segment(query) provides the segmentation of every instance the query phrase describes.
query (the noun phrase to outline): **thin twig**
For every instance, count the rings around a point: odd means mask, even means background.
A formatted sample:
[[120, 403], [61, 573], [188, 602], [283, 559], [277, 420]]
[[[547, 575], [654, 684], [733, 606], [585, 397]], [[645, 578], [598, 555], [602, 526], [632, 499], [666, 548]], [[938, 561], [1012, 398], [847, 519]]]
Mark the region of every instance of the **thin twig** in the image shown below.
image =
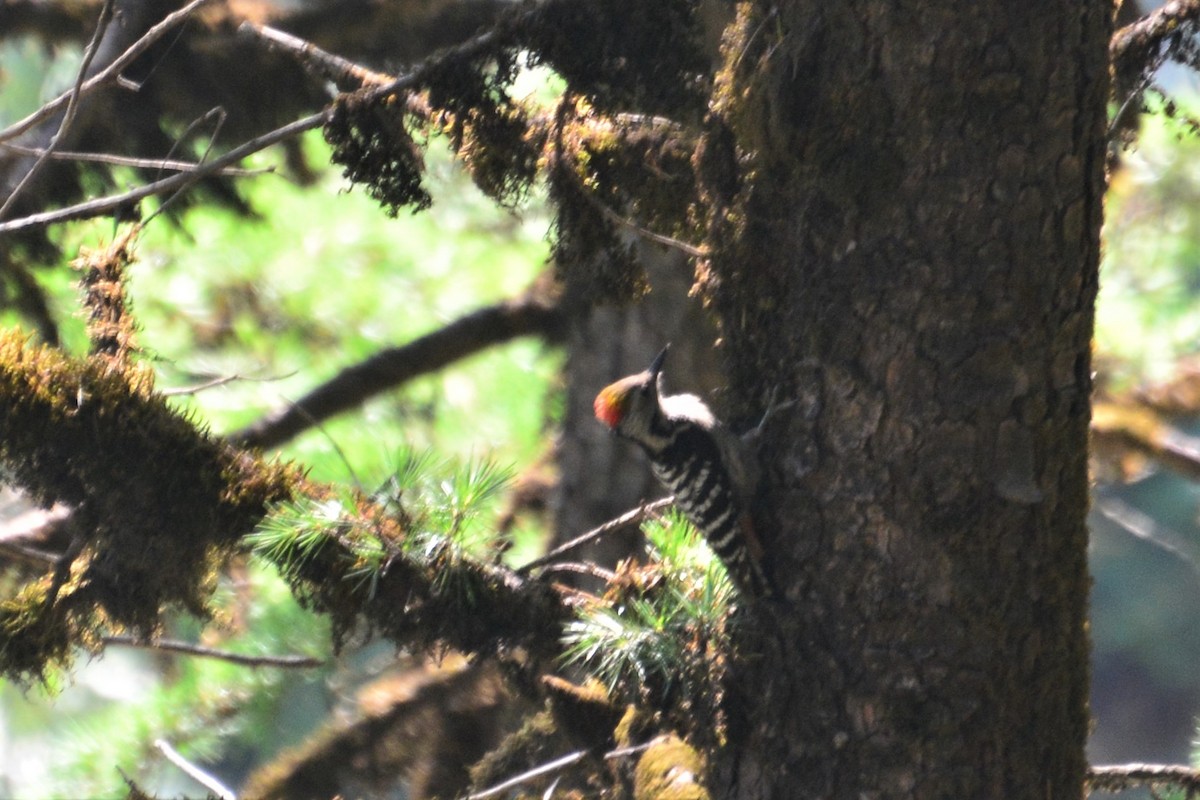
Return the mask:
[[8, 560], [21, 561], [36, 566], [52, 566], [58, 564], [58, 555], [49, 552], [13, 542], [0, 542], [0, 556]]
[[382, 85], [394, 80], [393, 76], [377, 72], [337, 55], [328, 52], [310, 42], [274, 28], [245, 21], [239, 28], [239, 33], [254, 35], [266, 41], [268, 45], [286, 50], [296, 57], [306, 68], [320, 76], [340, 84], [354, 82], [364, 85]]
[[154, 745], [170, 762], [221, 800], [238, 800], [235, 792], [218, 779], [187, 760], [164, 739], [156, 739]]
[[[1131, 535], [1163, 550], [1179, 559], [1189, 566], [1196, 575], [1200, 577], [1200, 564], [1184, 549], [1169, 542], [1162, 532], [1168, 529], [1157, 522], [1149, 515], [1118, 498], [1110, 497], [1094, 492], [1093, 504], [1098, 512]], [[1183, 539], [1181, 535], [1176, 535], [1176, 539]]]
[[56, 223], [95, 217], [129, 205], [149, 196], [171, 192], [194, 185], [202, 179], [272, 145], [323, 125], [332, 111], [327, 109], [283, 126], [246, 142], [207, 164], [199, 166], [194, 172], [180, 173], [117, 195], [112, 195], [51, 211], [31, 215], [7, 222], [0, 222], [0, 235]]
[[1124, 101], [1110, 122], [1106, 131], [1105, 139], [1111, 139], [1114, 133], [1124, 127], [1126, 115], [1135, 100], [1141, 97], [1152, 82], [1154, 72], [1150, 72], [1140, 81], [1138, 86], [1134, 89]]
[[295, 403], [285, 398], [285, 402], [297, 413], [307, 418], [309, 422], [330, 444], [346, 469], [355, 487], [361, 490], [364, 485], [346, 454], [336, 440], [320, 422], [312, 417], [306, 410]]
[[649, 240], [680, 251], [691, 257], [698, 258], [705, 257], [709, 253], [705, 248], [696, 246], [675, 238], [651, 231], [639, 225], [635, 222], [623, 216], [603, 202], [591, 192], [584, 189], [584, 195], [606, 218], [615, 223], [630, 230], [636, 234]]
[[159, 390], [158, 395], [165, 397], [169, 397], [193, 395], [206, 390], [222, 386], [235, 381], [258, 382], [274, 382], [295, 376], [296, 372], [294, 371], [283, 375], [261, 378], [236, 374], [215, 377], [207, 381], [191, 386], [178, 387], [169, 389]]
[[[31, 215], [8, 222], [0, 222], [0, 235], [55, 223], [94, 217], [134, 203], [146, 197], [185, 189], [214, 173], [272, 145], [324, 125], [334, 112], [331, 106], [295, 121], [248, 141], [192, 172], [178, 174], [117, 195], [111, 195], [60, 209]], [[421, 82], [435, 69], [450, 61], [477, 57], [502, 41], [512, 23], [501, 25], [427, 59], [407, 74], [372, 90], [365, 96], [364, 101], [370, 103], [391, 95], [407, 91]], [[167, 21], [208, 0], [195, 0], [186, 7], [150, 30], [162, 27]], [[518, 22], [531, 18], [536, 9], [517, 16]], [[94, 79], [83, 84], [85, 90]], [[9, 138], [6, 130], [0, 139]], [[124, 54], [114, 65], [125, 60]], [[149, 31], [135, 47], [149, 36]]]
[[[585, 758], [592, 751], [586, 750], [579, 750], [534, 768], [481, 791], [468, 796], [465, 800], [487, 800], [515, 787], [577, 763]], [[639, 745], [615, 749], [604, 754], [604, 760], [613, 760], [643, 752], [654, 744], [650, 742]]]
[[557, 562], [542, 566], [542, 574], [563, 573], [572, 573], [586, 575], [597, 578], [608, 583], [615, 581], [618, 574], [592, 563], [568, 562]]
[[468, 796], [466, 800], [483, 800], [500, 795], [510, 789], [545, 775], [575, 764], [584, 759], [588, 754], [589, 750], [579, 750], [527, 771], [486, 789]]
[[216, 120], [204, 153], [198, 161], [201, 165], [205, 162], [227, 118], [227, 113], [223, 106], [215, 106], [196, 119], [192, 120], [180, 135], [176, 138], [167, 154], [168, 159], [184, 145], [195, 132], [208, 123]]
[[389, 83], [378, 86], [367, 93], [364, 100], [369, 103], [407, 90], [423, 79], [432, 68], [456, 59], [470, 59], [482, 54], [501, 43], [513, 27], [531, 19], [540, 11], [536, 8], [520, 14], [514, 20], [507, 22], [503, 20], [494, 27], [466, 41], [428, 59], [410, 73], [399, 77]]
[[[121, 82], [119, 73], [168, 32], [187, 20], [196, 9], [211, 0], [194, 0], [168, 16], [152, 27], [103, 70], [84, 82], [79, 88], [78, 96], [85, 96], [111, 81]], [[69, 102], [73, 94], [73, 90], [62, 94], [42, 106], [34, 112], [0, 132], [0, 142], [12, 139], [26, 132], [52, 115]]]
[[610, 533], [640, 522], [655, 513], [674, 503], [674, 495], [648, 503], [645, 503], [555, 548], [544, 555], [516, 569], [517, 575], [524, 575], [533, 570], [555, 561], [561, 556]]
[[219, 387], [237, 380], [241, 377], [237, 375], [230, 375], [215, 378], [203, 383], [191, 386], [161, 390], [157, 393], [163, 397], [187, 396], [196, 394], [207, 389]]
[[637, 745], [633, 745], [615, 749], [604, 754], [605, 760], [612, 760], [644, 752], [654, 745], [656, 741], [652, 741]]
[[[193, 121], [184, 132], [173, 144], [167, 156], [171, 157], [184, 141], [188, 139], [194, 130], [203, 124], [211, 120], [216, 119], [213, 131], [209, 138], [207, 145], [199, 160], [201, 165], [207, 160], [225, 122], [227, 115], [224, 107], [218, 106], [211, 109], [198, 119]], [[148, 224], [151, 220], [165, 212], [183, 193], [189, 186], [185, 184], [160, 203], [153, 213], [148, 216], [143, 224]]]
[[129, 635], [110, 635], [102, 638], [103, 644], [165, 651], [221, 660], [245, 666], [258, 667], [306, 668], [322, 666], [325, 662], [321, 659], [307, 656], [295, 655], [272, 656], [268, 655], [256, 656], [231, 652], [171, 639], [162, 639], [143, 641]]
[[[141, 169], [179, 172], [194, 171], [201, 168], [202, 164], [196, 162], [166, 159], [150, 159], [103, 153], [93, 153], [73, 151], [50, 151], [46, 148], [29, 147], [11, 143], [0, 143], [0, 148], [24, 155], [39, 156], [46, 154], [53, 160], [108, 164], [114, 166], [124, 166]], [[251, 169], [229, 168], [215, 173], [224, 177], [252, 177], [276, 173], [276, 168], [272, 166], [263, 168]]]
[[77, 114], [80, 96], [87, 72], [98, 50], [102, 39], [112, 19], [115, 0], [105, 0], [92, 38], [85, 49], [74, 84], [69, 94], [66, 109], [58, 129], [49, 142], [44, 153], [37, 158], [0, 207], [0, 219], [3, 219], [15, 204], [20, 194], [30, 185], [49, 159], [51, 154], [62, 144]]

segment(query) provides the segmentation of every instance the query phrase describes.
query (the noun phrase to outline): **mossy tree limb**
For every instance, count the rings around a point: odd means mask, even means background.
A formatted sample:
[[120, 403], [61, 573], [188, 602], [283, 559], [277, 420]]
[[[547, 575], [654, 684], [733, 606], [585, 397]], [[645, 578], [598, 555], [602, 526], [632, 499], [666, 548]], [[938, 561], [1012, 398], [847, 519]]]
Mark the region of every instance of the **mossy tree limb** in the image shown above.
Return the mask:
[[[300, 476], [293, 468], [267, 463], [204, 432], [153, 394], [151, 372], [139, 366], [121, 370], [101, 355], [75, 360], [54, 349], [31, 345], [24, 336], [11, 332], [0, 336], [0, 454], [15, 483], [42, 504], [62, 503], [73, 510], [73, 524], [81, 540], [80, 555], [56, 598], [50, 598], [53, 577], [48, 575], [0, 607], [0, 669], [12, 677], [38, 677], [52, 664], [66, 662], [72, 644], [88, 644], [101, 624], [149, 633], [157, 626], [161, 609], [171, 605], [202, 614], [221, 557], [239, 548], [241, 539], [259, 524], [271, 504], [286, 500], [299, 490]], [[363, 550], [347, 535], [325, 532], [303, 560], [278, 564], [302, 596], [331, 615], [344, 632], [363, 623], [399, 643], [445, 643], [473, 653], [525, 646], [543, 654], [555, 648], [567, 609], [549, 583], [518, 579], [507, 571], [474, 561], [429, 557], [388, 561], [374, 582], [361, 581]], [[401, 541], [405, 532], [398, 521], [383, 519], [381, 509], [364, 501], [362, 517], [376, 524], [371, 533]], [[321, 487], [307, 486], [304, 491], [321, 495]]]
[[0, 671], [13, 678], [41, 677], [52, 664], [66, 662], [72, 644], [87, 644], [100, 624], [146, 633], [155, 630], [163, 607], [174, 606], [202, 613], [213, 579], [214, 556], [228, 552], [258, 523], [270, 504], [291, 495], [299, 475], [289, 467], [267, 463], [208, 434], [153, 393], [152, 372], [143, 366], [122, 366], [102, 353], [77, 360], [56, 349], [31, 344], [24, 335], [11, 331], [0, 334], [0, 459], [12, 480], [42, 504], [60, 503], [70, 508], [79, 558], [63, 567], [61, 589], [49, 575], [0, 605]]
[[571, 611], [558, 591], [548, 582], [520, 577], [508, 569], [468, 557], [447, 538], [416, 530], [408, 511], [392, 503], [355, 494], [344, 498], [304, 499], [279, 507], [268, 524], [251, 539], [255, 552], [276, 566], [302, 603], [331, 617], [337, 646], [353, 631], [382, 636], [400, 645], [430, 648], [449, 646], [464, 652], [489, 655], [510, 653], [520, 649], [537, 660], [557, 657], [562, 628]]

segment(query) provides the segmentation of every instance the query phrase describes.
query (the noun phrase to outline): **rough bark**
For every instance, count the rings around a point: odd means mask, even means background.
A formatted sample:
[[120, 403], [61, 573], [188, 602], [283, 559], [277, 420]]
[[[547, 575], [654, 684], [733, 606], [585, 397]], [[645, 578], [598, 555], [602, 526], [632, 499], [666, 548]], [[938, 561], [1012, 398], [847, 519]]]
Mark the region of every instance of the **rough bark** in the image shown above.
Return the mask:
[[798, 401], [763, 451], [769, 479], [764, 537], [787, 598], [782, 610], [743, 625], [746, 655], [732, 667], [744, 691], [727, 752], [721, 755], [719, 796], [745, 798], [1061, 798], [1081, 796], [1087, 716], [1086, 443], [1093, 302], [1097, 283], [1110, 8], [1105, 3], [903, 3], [892, 0], [848, 4], [792, 1], [743, 4], [730, 36], [710, 147], [730, 137], [749, 166], [746, 183], [731, 193], [715, 154], [706, 167], [713, 193], [711, 294], [722, 317], [734, 398], [750, 408], [773, 387]]

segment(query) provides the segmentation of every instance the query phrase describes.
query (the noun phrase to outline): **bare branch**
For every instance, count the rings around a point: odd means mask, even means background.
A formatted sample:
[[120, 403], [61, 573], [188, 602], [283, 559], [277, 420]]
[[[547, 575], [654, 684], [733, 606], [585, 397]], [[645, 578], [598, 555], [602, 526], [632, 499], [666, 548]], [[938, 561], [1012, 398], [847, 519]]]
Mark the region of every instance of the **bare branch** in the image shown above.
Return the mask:
[[556, 301], [547, 299], [534, 289], [520, 297], [479, 309], [405, 345], [386, 349], [355, 365], [347, 368], [297, 401], [280, 408], [259, 421], [228, 436], [232, 441], [242, 446], [271, 447], [288, 440], [317, 423], [357, 406], [379, 393], [392, 389], [414, 378], [437, 370], [485, 348], [525, 335], [552, 335], [561, 325], [561, 312]]
[[542, 569], [542, 575], [557, 573], [569, 573], [585, 575], [597, 578], [606, 583], [613, 583], [618, 577], [616, 572], [603, 568], [596, 564], [587, 562], [558, 562], [546, 565]]
[[0, 222], [0, 235], [50, 224], [99, 216], [139, 201], [145, 197], [172, 192], [190, 187], [207, 176], [212, 175], [250, 155], [277, 143], [322, 125], [331, 112], [327, 109], [293, 122], [250, 140], [208, 163], [197, 167], [193, 172], [180, 173], [117, 195], [112, 195], [47, 212], [29, 215], [9, 222]]
[[164, 739], [157, 739], [154, 743], [155, 747], [173, 764], [221, 800], [237, 800], [236, 793], [217, 778], [206, 772], [186, 759]]
[[1187, 791], [1189, 797], [1195, 792], [1200, 791], [1200, 771], [1185, 765], [1172, 765], [1132, 763], [1123, 765], [1094, 766], [1089, 768], [1086, 781], [1088, 788], [1092, 791], [1116, 792], [1139, 786], [1168, 786], [1181, 788]]
[[555, 548], [544, 555], [514, 570], [517, 574], [522, 575], [553, 562], [561, 556], [604, 536], [638, 523], [674, 503], [674, 495], [648, 503], [645, 503]]
[[[195, 162], [166, 159], [148, 159], [104, 153], [93, 153], [70, 151], [51, 151], [47, 148], [38, 148], [9, 143], [0, 143], [0, 148], [24, 155], [39, 156], [46, 154], [53, 160], [108, 164], [114, 166], [126, 166], [141, 169], [183, 172], [199, 170], [204, 165]], [[274, 166], [257, 169], [228, 168], [218, 171], [216, 175], [227, 177], [251, 177], [276, 173]]]
[[496, 26], [466, 41], [461, 44], [423, 62], [421, 66], [409, 73], [377, 87], [368, 92], [365, 98], [366, 103], [408, 90], [421, 81], [432, 68], [452, 60], [473, 58], [486, 52], [501, 43], [515, 24], [533, 18], [539, 9], [535, 8], [517, 16], [514, 20], [506, 23], [502, 21]]
[[73, 96], [82, 97], [111, 82], [118, 82], [120, 73], [151, 46], [174, 28], [186, 21], [196, 9], [211, 0], [193, 0], [184, 7], [169, 15], [149, 30], [106, 68], [81, 84], [77, 92], [73, 89], [48, 102], [31, 114], [0, 132], [0, 142], [7, 141], [26, 132], [51, 116], [70, 102]]
[[[149, 196], [180, 191], [260, 150], [325, 124], [333, 112], [330, 106], [321, 111], [295, 121], [248, 141], [190, 173], [181, 173], [120, 194], [96, 199], [57, 210], [35, 214], [7, 222], [0, 222], [0, 235], [55, 223], [88, 218], [108, 213]], [[516, 16], [512, 22], [498, 26], [424, 61], [409, 73], [370, 91], [364, 99], [369, 102], [409, 90], [425, 79], [433, 70], [450, 61], [477, 57], [501, 42], [514, 24], [529, 19], [537, 12], [536, 8]], [[153, 28], [106, 70], [83, 84], [82, 91], [87, 92], [101, 77], [108, 79], [132, 59], [131, 53], [138, 54], [155, 39], [159, 38], [170, 20], [176, 24], [196, 7], [209, 0], [194, 0], [188, 6], [169, 16]], [[56, 100], [0, 134], [0, 142], [22, 132], [54, 112], [44, 110], [61, 101]]]
[[[0, 524], [0, 557], [23, 562], [39, 567], [53, 567], [58, 565], [61, 554], [52, 551], [55, 541], [69, 532], [71, 510], [63, 504], [56, 504], [48, 509], [34, 508]], [[39, 547], [29, 546], [36, 543]]]
[[31, 184], [51, 155], [63, 141], [77, 114], [79, 101], [86, 75], [113, 16], [114, 0], [105, 0], [92, 38], [85, 48], [75, 82], [68, 96], [67, 107], [58, 129], [51, 139], [44, 153], [38, 157], [20, 181], [0, 206], [0, 219], [3, 219], [12, 208], [20, 194]]
[[[1103, 516], [1131, 535], [1153, 545], [1178, 558], [1190, 567], [1196, 575], [1200, 577], [1200, 564], [1184, 549], [1171, 543], [1167, 538], [1169, 529], [1159, 524], [1154, 518], [1131, 505], [1115, 497], [1107, 497], [1098, 492], [1094, 492], [1094, 508]], [[1184, 537], [1176, 533], [1175, 538], [1182, 540]]]
[[1161, 418], [1150, 409], [1134, 404], [1109, 401], [1094, 402], [1091, 432], [1094, 442], [1107, 447], [1132, 450], [1152, 458], [1190, 480], [1200, 481], [1200, 438], [1185, 434]]
[[14, 542], [0, 542], [0, 556], [13, 561], [22, 561], [30, 565], [42, 567], [56, 565], [58, 561], [58, 555], [42, 550]]
[[596, 197], [594, 192], [583, 189], [582, 194], [599, 210], [602, 215], [611, 221], [650, 241], [678, 250], [689, 257], [700, 258], [707, 256], [709, 251], [704, 247], [699, 247], [669, 236], [652, 231], [623, 216]]
[[132, 636], [122, 635], [110, 635], [102, 638], [103, 644], [165, 651], [221, 660], [240, 665], [255, 667], [306, 668], [322, 666], [325, 662], [321, 659], [307, 656], [295, 655], [273, 656], [268, 655], [258, 656], [235, 653], [176, 640], [162, 639], [143, 641]]
[[331, 80], [339, 85], [354, 82], [361, 86], [370, 85], [383, 85], [395, 79], [391, 76], [376, 72], [342, 57], [325, 51], [312, 43], [271, 27], [244, 21], [238, 32], [254, 35], [266, 41], [270, 46], [284, 49], [291, 53], [310, 71], [325, 79]]
[[1138, 71], [1152, 60], [1152, 55], [1169, 37], [1179, 34], [1182, 23], [1196, 23], [1200, 18], [1200, 0], [1172, 0], [1135, 22], [1116, 31], [1110, 41], [1109, 52], [1113, 63], [1118, 72], [1127, 73], [1134, 70]]
[[237, 374], [218, 376], [196, 385], [159, 390], [158, 394], [164, 397], [186, 396], [193, 395], [206, 390], [222, 386], [236, 381], [259, 382], [272, 382], [293, 376], [295, 372], [283, 375], [263, 378], [251, 377]]
[[[465, 800], [484, 800], [498, 796], [515, 787], [575, 764], [584, 759], [592, 751], [578, 750], [574, 752], [527, 771], [486, 789], [468, 796]], [[643, 752], [651, 747], [652, 742], [640, 745], [616, 749], [603, 755], [604, 760], [614, 760]]]
[[[180, 145], [188, 139], [194, 131], [207, 122], [214, 121], [214, 127], [204, 151], [200, 158], [201, 165], [207, 160], [218, 137], [227, 117], [224, 107], [217, 106], [192, 122], [179, 138], [175, 141], [167, 155], [172, 156]], [[161, 202], [156, 210], [146, 218], [144, 224], [148, 224], [153, 219], [164, 212], [180, 197], [191, 184], [184, 184]]]
[[588, 754], [589, 750], [577, 750], [577, 751], [541, 765], [479, 792], [469, 795], [466, 800], [486, 800], [500, 795], [511, 789], [540, 777], [557, 771], [582, 761]]

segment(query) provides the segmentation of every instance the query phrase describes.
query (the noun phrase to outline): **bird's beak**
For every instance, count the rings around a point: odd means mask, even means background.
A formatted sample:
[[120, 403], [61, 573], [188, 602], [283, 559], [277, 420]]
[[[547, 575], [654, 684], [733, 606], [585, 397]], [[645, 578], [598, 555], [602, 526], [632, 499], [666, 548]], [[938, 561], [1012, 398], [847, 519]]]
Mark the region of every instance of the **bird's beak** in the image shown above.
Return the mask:
[[653, 378], [657, 378], [664, 364], [670, 345], [668, 344], [654, 359], [649, 368], [649, 372]]

